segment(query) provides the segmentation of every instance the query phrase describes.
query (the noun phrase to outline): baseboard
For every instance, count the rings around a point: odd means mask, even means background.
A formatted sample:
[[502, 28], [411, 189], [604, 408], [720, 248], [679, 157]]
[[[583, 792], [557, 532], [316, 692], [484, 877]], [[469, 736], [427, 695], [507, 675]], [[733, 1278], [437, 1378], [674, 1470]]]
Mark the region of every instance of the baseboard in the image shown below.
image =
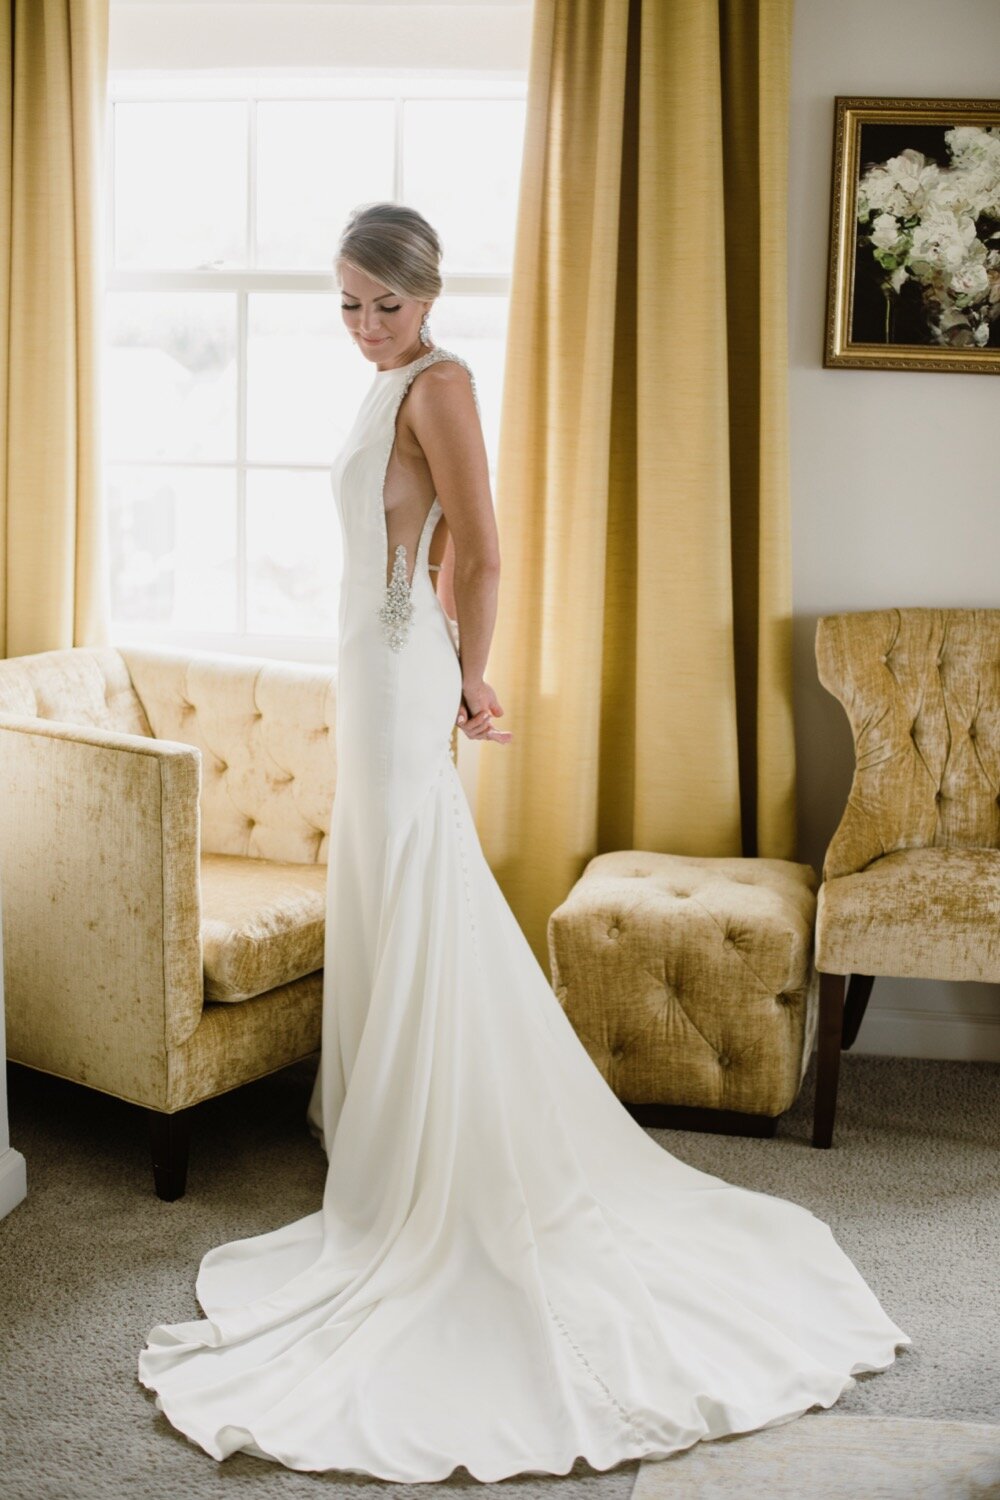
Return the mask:
[[26, 1163], [22, 1153], [9, 1147], [0, 1157], [0, 1220], [16, 1207], [26, 1196]]
[[909, 1007], [878, 1006], [872, 999], [851, 1053], [948, 1060], [1000, 1062], [1000, 1015], [985, 1015]]

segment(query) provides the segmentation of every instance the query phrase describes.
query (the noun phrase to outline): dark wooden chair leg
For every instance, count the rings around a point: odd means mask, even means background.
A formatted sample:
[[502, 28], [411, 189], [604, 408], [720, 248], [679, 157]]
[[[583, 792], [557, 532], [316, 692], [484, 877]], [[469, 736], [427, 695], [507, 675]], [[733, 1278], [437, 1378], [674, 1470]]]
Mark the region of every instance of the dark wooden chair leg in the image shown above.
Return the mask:
[[819, 1012], [814, 1127], [812, 1144], [816, 1147], [830, 1147], [832, 1143], [844, 1022], [845, 976], [820, 972]]
[[842, 1045], [844, 1050], [849, 1049], [856, 1038], [865, 1014], [875, 977], [861, 974], [852, 974], [848, 985], [844, 1008], [844, 1031]]
[[171, 1114], [150, 1109], [146, 1110], [149, 1125], [154, 1183], [157, 1196], [164, 1201], [174, 1201], [185, 1194], [193, 1106]]

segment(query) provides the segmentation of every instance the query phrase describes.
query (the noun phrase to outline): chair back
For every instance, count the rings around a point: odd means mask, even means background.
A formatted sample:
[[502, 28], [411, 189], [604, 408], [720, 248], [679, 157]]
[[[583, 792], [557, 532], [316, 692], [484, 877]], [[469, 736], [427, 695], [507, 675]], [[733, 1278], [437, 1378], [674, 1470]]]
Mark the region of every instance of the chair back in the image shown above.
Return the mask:
[[907, 607], [826, 615], [818, 620], [814, 645], [820, 683], [843, 704], [854, 736], [855, 769], [846, 805], [823, 862], [824, 881], [854, 872], [896, 849], [933, 846], [1000, 847], [1000, 609]]

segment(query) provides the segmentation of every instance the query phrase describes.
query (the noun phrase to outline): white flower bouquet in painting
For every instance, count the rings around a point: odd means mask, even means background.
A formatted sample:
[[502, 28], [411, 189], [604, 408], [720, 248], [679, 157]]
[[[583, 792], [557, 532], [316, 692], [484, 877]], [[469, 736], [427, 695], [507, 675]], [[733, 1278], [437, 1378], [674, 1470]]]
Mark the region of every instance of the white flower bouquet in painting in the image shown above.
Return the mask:
[[857, 220], [867, 231], [859, 234], [859, 244], [870, 246], [885, 300], [885, 342], [891, 341], [894, 309], [905, 289], [918, 292], [929, 343], [952, 347], [985, 348], [990, 340], [991, 325], [1000, 315], [1000, 128], [963, 125], [943, 131], [950, 161], [944, 166], [909, 148], [883, 162], [869, 165], [858, 183]]

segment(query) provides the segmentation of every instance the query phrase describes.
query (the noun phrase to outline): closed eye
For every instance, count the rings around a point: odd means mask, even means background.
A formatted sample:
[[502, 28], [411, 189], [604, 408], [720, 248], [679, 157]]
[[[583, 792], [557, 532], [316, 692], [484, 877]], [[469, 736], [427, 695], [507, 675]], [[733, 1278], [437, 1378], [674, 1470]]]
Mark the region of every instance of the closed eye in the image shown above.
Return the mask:
[[[394, 306], [383, 306], [380, 311], [387, 312], [394, 312], [399, 310], [400, 305]], [[360, 304], [342, 304], [342, 310], [357, 310]]]

